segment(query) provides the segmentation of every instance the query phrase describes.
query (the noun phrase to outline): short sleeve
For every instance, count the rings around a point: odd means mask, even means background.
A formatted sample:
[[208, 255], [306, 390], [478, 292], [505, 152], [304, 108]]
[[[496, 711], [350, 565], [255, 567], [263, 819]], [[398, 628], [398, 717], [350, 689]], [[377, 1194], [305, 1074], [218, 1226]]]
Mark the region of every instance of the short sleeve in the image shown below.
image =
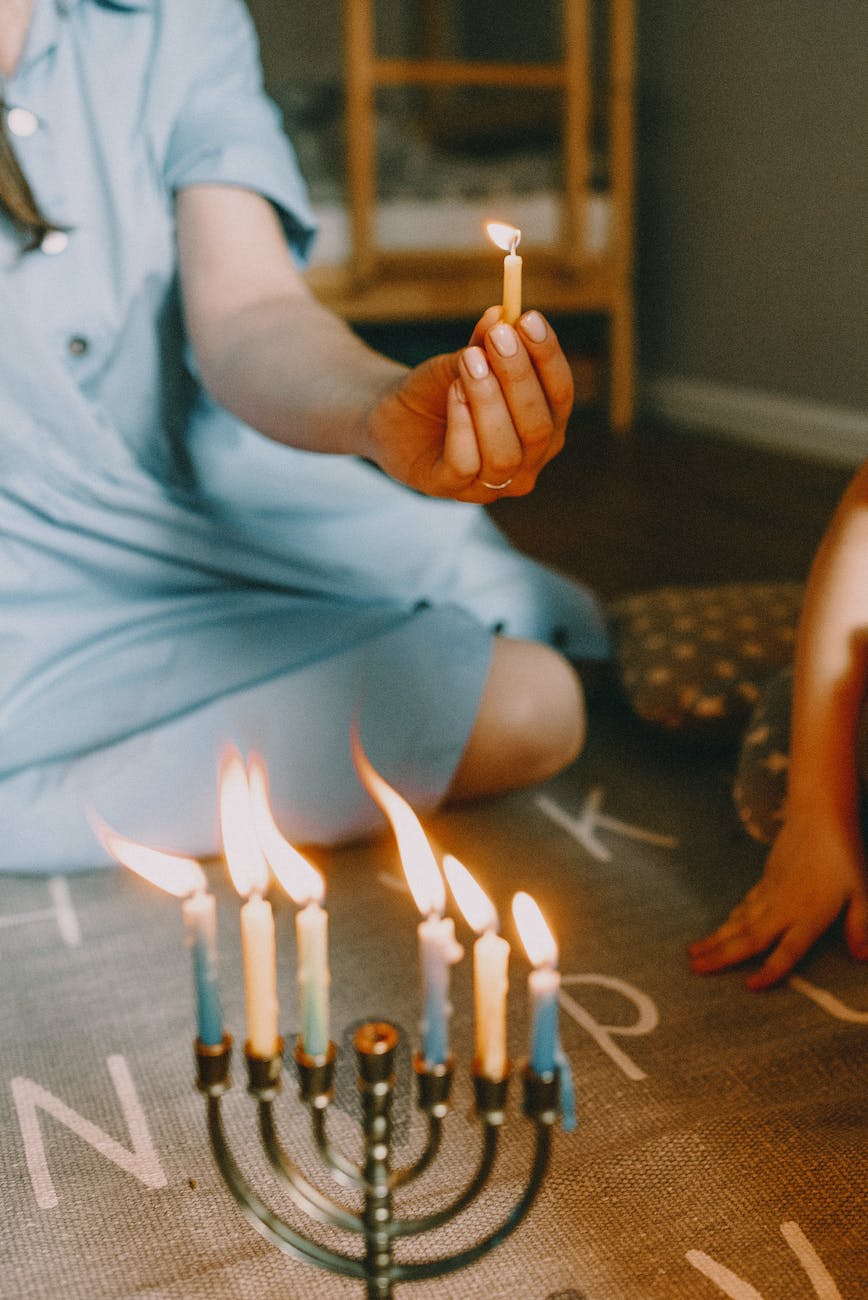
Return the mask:
[[279, 111], [265, 93], [256, 32], [246, 7], [238, 0], [196, 0], [195, 21], [188, 24], [189, 41], [176, 39], [165, 52], [174, 72], [187, 82], [172, 127], [164, 160], [164, 181], [170, 193], [194, 184], [233, 184], [259, 192], [276, 206], [292, 249], [302, 261], [306, 258], [316, 230], [316, 222], [294, 150], [285, 133]]

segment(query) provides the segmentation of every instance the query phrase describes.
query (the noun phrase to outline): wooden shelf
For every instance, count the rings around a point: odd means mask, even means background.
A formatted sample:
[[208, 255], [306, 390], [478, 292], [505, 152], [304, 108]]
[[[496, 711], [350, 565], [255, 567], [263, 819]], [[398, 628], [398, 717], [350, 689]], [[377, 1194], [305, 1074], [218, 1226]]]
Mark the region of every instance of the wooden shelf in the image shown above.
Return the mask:
[[379, 86], [488, 86], [521, 89], [555, 88], [562, 92], [563, 189], [561, 237], [557, 248], [530, 249], [525, 242], [525, 301], [546, 313], [603, 312], [609, 319], [610, 420], [614, 428], [627, 429], [633, 418], [635, 380], [632, 284], [634, 0], [608, 0], [608, 62], [604, 114], [606, 119], [609, 226], [606, 251], [593, 256], [586, 246], [586, 206], [590, 192], [592, 81], [589, 0], [562, 0], [563, 59], [556, 64], [503, 63], [381, 58], [376, 55], [373, 0], [344, 0], [344, 20], [348, 211], [350, 226], [350, 252], [345, 264], [312, 267], [307, 277], [316, 296], [348, 320], [360, 323], [475, 317], [499, 294], [497, 258], [437, 249], [429, 253], [389, 251], [378, 247], [375, 234], [377, 214], [375, 92]]

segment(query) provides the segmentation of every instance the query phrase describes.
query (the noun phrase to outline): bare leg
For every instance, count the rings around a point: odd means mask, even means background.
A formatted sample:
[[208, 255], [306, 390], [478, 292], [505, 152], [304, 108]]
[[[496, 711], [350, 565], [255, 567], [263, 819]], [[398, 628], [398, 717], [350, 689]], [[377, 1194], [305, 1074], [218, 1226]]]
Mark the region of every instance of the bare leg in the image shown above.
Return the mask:
[[474, 726], [447, 795], [447, 802], [456, 802], [510, 790], [543, 781], [572, 763], [583, 748], [586, 726], [583, 688], [578, 676], [566, 659], [545, 644], [502, 637], [495, 642], [491, 668]]

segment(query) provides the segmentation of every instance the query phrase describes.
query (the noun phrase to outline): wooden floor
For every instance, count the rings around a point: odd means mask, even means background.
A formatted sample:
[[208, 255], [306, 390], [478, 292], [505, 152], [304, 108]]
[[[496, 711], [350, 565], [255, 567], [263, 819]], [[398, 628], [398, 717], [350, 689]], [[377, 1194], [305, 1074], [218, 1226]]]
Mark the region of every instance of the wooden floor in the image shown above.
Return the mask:
[[611, 434], [600, 422], [581, 414], [574, 417], [566, 450], [545, 469], [532, 496], [499, 502], [491, 510], [497, 522], [522, 549], [584, 579], [605, 596], [667, 582], [696, 583], [744, 580], [803, 579], [830, 514], [853, 471], [849, 468], [759, 448], [707, 434], [641, 425], [626, 437]]

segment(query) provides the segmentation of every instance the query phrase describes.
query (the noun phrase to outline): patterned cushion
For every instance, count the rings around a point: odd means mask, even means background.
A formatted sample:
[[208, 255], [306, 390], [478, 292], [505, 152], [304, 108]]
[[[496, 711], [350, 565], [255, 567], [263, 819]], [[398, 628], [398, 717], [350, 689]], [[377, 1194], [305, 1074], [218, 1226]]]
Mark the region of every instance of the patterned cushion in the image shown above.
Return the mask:
[[[742, 741], [733, 792], [735, 806], [742, 823], [749, 835], [763, 844], [770, 844], [777, 835], [785, 816], [789, 759], [793, 673], [790, 667], [774, 675], [763, 685], [760, 699], [752, 715]], [[857, 737], [856, 762], [863, 793], [863, 826], [868, 830], [868, 701], [862, 708]]]
[[732, 583], [705, 587], [669, 586], [619, 597], [608, 605], [613, 625], [619, 680], [632, 708], [644, 720], [696, 739], [731, 742], [741, 739], [765, 680], [792, 661], [796, 629], [803, 593], [802, 583]]
[[792, 682], [792, 669], [788, 668], [776, 674], [764, 684], [760, 700], [751, 718], [742, 742], [733, 790], [734, 803], [742, 824], [750, 836], [762, 843], [771, 844], [784, 820], [789, 759]]

